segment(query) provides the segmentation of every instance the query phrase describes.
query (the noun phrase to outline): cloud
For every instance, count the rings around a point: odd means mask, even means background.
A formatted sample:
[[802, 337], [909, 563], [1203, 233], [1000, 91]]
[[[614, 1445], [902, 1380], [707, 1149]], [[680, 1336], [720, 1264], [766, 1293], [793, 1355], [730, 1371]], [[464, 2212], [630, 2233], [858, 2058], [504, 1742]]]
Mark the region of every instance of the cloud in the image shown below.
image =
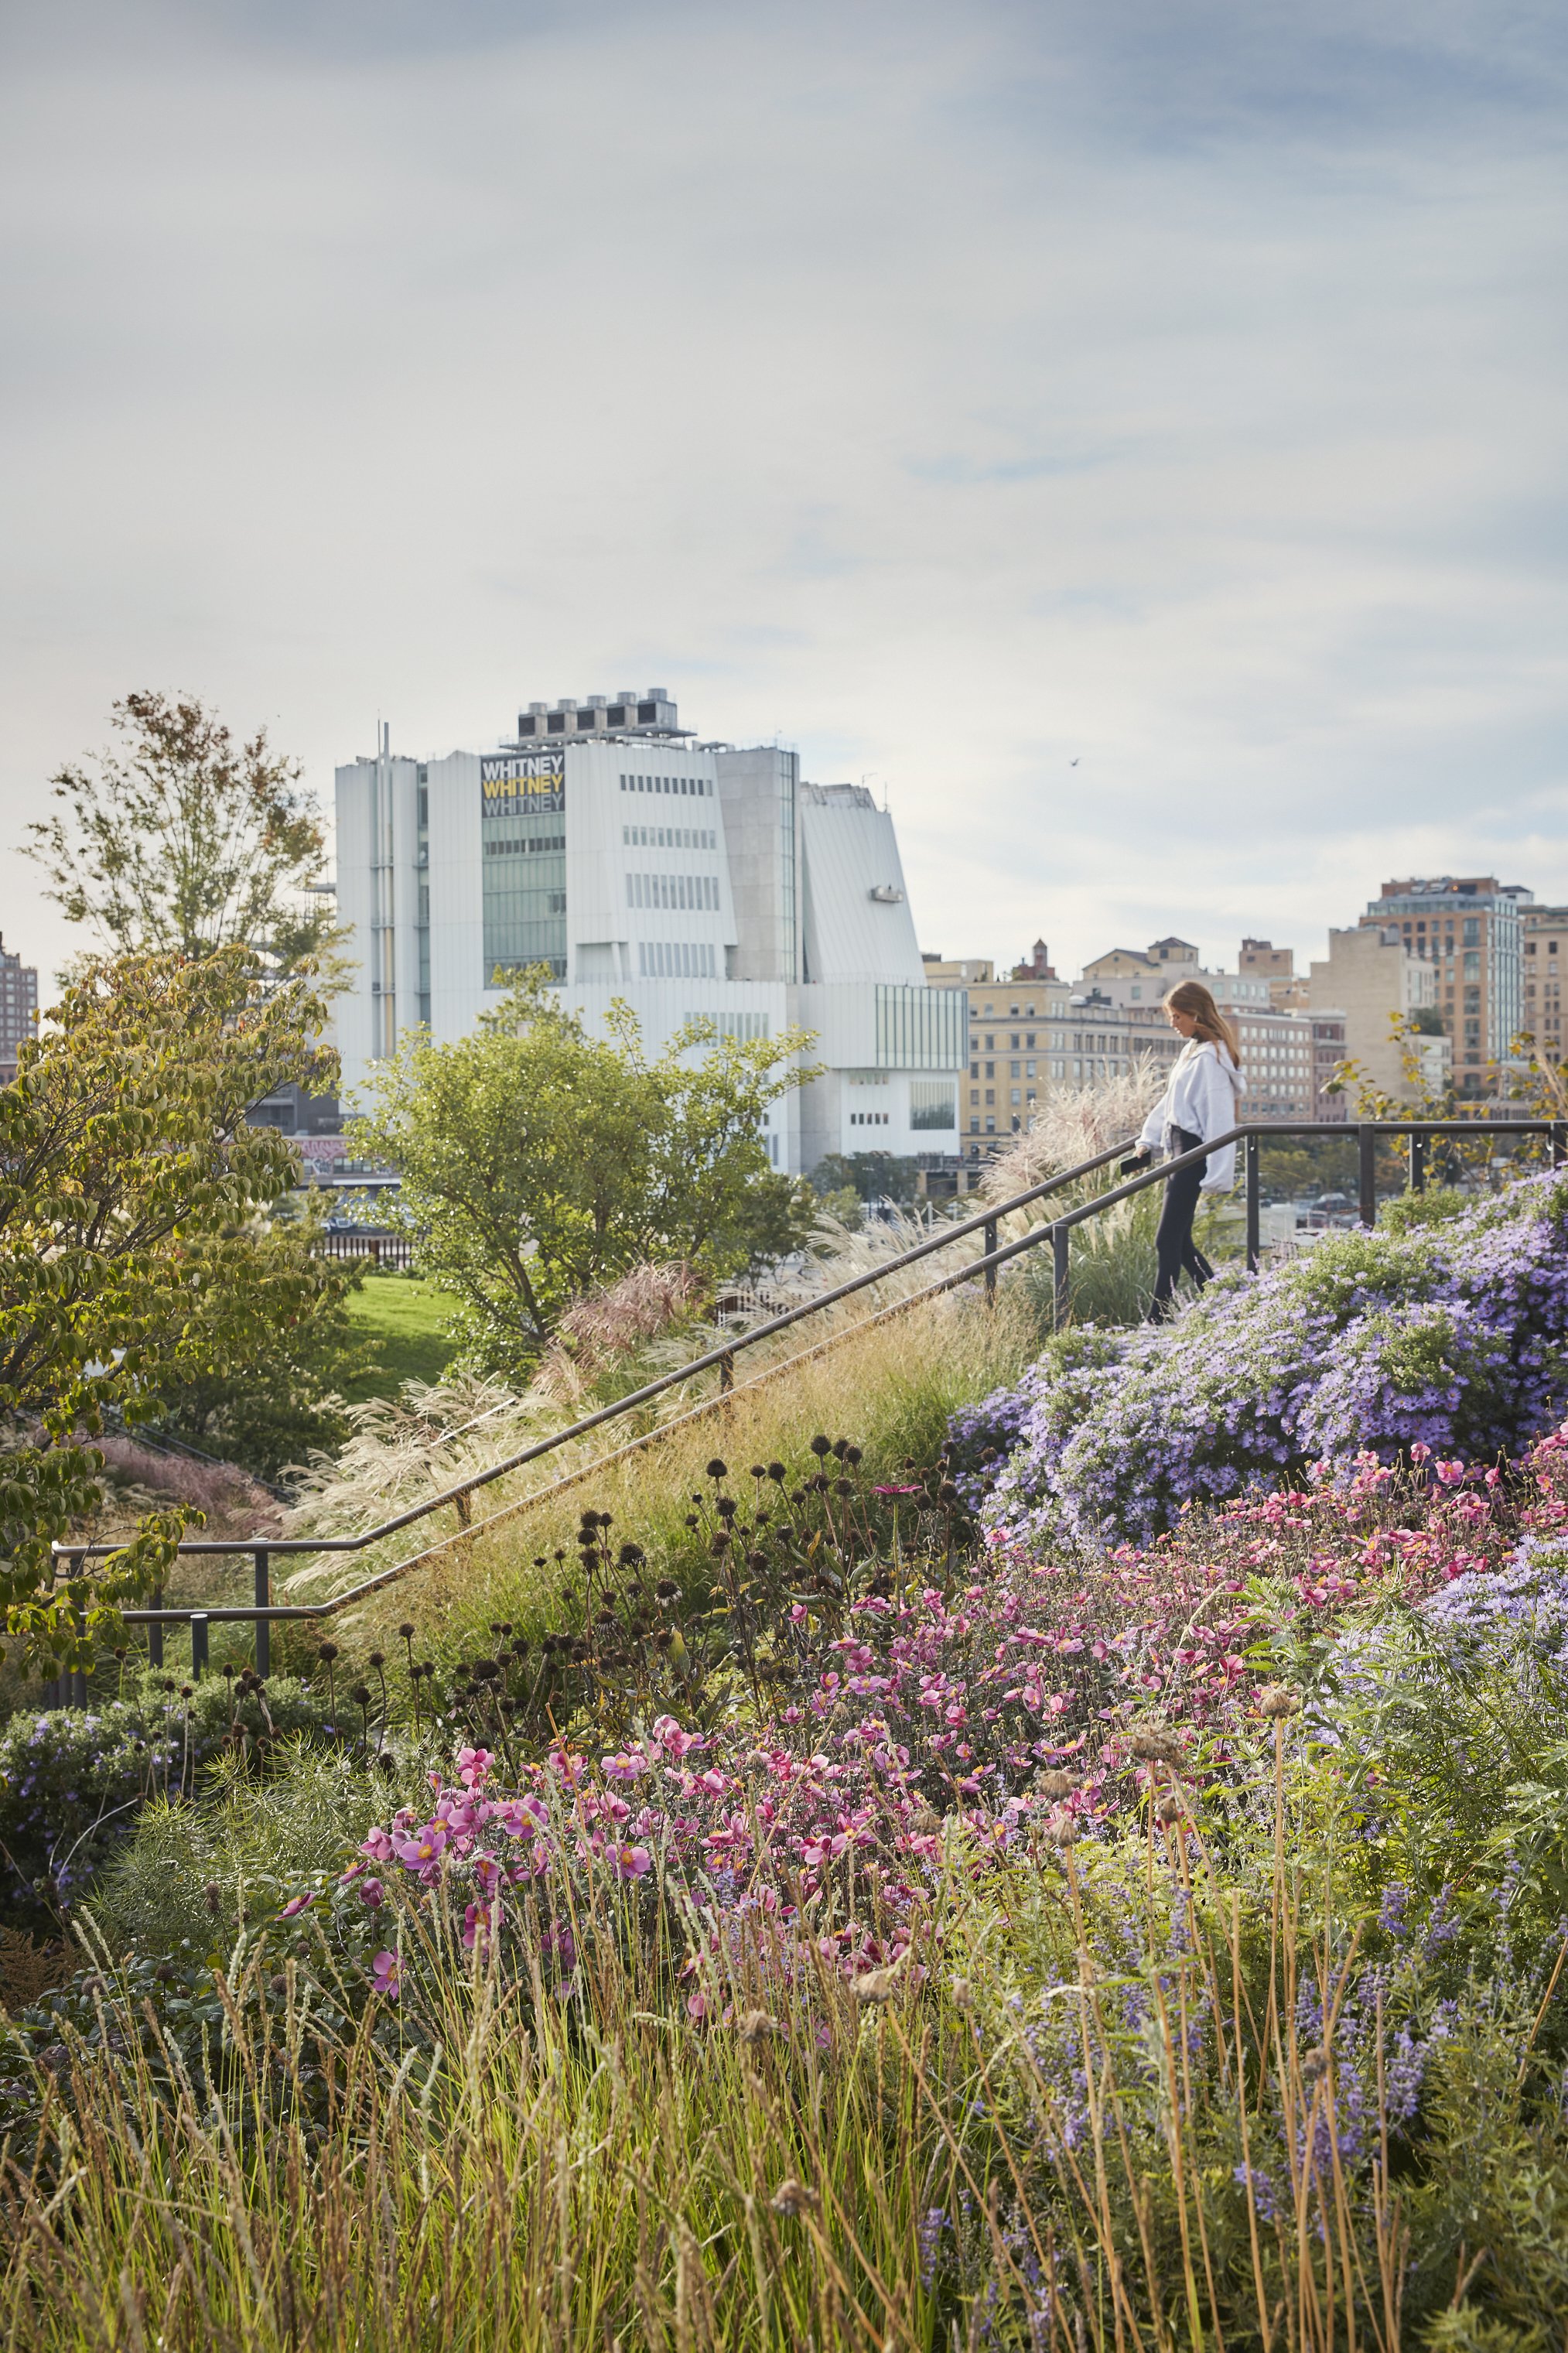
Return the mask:
[[[1011, 956], [1042, 930], [1068, 965], [1120, 938], [1180, 928], [1227, 960], [1242, 929], [1318, 949], [1394, 865], [1486, 869], [1568, 898], [1563, 841], [1563, 25], [1544, 8], [1163, 5], [754, 5], [70, 7], [13, 9], [0, 111], [7, 516], [0, 609], [7, 656], [0, 839], [16, 839], [52, 765], [101, 738], [108, 702], [134, 684], [192, 688], [298, 749], [321, 788], [385, 715], [402, 745], [434, 752], [498, 737], [521, 702], [658, 681], [705, 733], [800, 742], [808, 775], [873, 776], [898, 816], [912, 902], [927, 945]], [[6, 934], [52, 962], [64, 947], [26, 869], [6, 863]]]

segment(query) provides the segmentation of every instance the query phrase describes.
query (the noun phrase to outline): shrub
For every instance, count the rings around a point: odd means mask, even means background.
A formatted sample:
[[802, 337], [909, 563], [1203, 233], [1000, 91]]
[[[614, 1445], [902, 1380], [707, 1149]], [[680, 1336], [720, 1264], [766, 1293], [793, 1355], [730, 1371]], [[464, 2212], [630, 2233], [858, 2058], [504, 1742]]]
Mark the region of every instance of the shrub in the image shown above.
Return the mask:
[[112, 1850], [129, 1835], [143, 1805], [193, 1791], [200, 1771], [223, 1751], [264, 1761], [274, 1741], [290, 1733], [321, 1730], [326, 1711], [305, 1685], [281, 1678], [256, 1691], [252, 1680], [209, 1676], [194, 1688], [150, 1672], [132, 1696], [87, 1709], [23, 1710], [0, 1729], [0, 1847], [8, 1909], [16, 1923], [37, 1927], [56, 1922], [77, 1904]]
[[982, 1475], [990, 1523], [1027, 1542], [1145, 1540], [1173, 1524], [1184, 1504], [1243, 1494], [1326, 1457], [1366, 1448], [1391, 1461], [1420, 1443], [1443, 1455], [1489, 1456], [1517, 1449], [1548, 1427], [1568, 1386], [1568, 1183], [1548, 1175], [1520, 1181], [1506, 1193], [1432, 1227], [1328, 1236], [1309, 1253], [1261, 1276], [1222, 1274], [1174, 1324], [1133, 1335], [1089, 1335], [1049, 1348], [1013, 1397], [996, 1396], [956, 1419], [953, 1440], [973, 1469], [1016, 1434], [999, 1476]]

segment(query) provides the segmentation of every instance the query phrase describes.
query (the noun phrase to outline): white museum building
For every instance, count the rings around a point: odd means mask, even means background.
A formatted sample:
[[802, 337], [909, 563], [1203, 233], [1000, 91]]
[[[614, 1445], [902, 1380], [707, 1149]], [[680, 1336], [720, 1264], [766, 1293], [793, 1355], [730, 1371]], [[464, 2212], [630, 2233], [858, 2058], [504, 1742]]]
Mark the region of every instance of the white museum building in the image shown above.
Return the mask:
[[514, 969], [542, 964], [592, 1025], [620, 997], [631, 1006], [654, 1049], [692, 1015], [709, 1015], [728, 1033], [752, 1039], [798, 1026], [816, 1034], [805, 1059], [824, 1074], [773, 1108], [767, 1143], [776, 1167], [806, 1173], [827, 1153], [876, 1149], [950, 1166], [958, 1150], [958, 1086], [967, 1060], [966, 990], [925, 982], [891, 818], [863, 786], [802, 782], [795, 752], [698, 741], [662, 691], [532, 706], [520, 715], [516, 737], [495, 749], [418, 761], [381, 749], [336, 769], [337, 900], [357, 970], [336, 1014], [345, 1094], [352, 1098], [404, 1029], [422, 1022], [438, 1043], [463, 1036]]

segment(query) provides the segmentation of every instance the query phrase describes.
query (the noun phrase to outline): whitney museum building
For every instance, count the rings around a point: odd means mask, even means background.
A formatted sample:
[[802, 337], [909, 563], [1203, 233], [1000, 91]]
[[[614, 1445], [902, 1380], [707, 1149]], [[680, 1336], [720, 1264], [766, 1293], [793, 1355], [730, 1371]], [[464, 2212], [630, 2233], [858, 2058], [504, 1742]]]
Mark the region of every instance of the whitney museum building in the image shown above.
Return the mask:
[[799, 1026], [816, 1034], [805, 1059], [825, 1074], [772, 1107], [767, 1145], [775, 1167], [804, 1174], [828, 1153], [880, 1149], [938, 1167], [957, 1163], [959, 1085], [967, 1059], [965, 989], [926, 985], [891, 820], [864, 786], [803, 782], [793, 752], [696, 740], [660, 689], [530, 708], [501, 748], [419, 761], [381, 752], [336, 769], [337, 905], [353, 934], [358, 969], [336, 1012], [345, 1092], [353, 1095], [405, 1028], [422, 1022], [439, 1043], [466, 1033], [511, 971], [542, 964], [591, 1025], [619, 997], [634, 1008], [650, 1050], [695, 1014], [745, 1039]]

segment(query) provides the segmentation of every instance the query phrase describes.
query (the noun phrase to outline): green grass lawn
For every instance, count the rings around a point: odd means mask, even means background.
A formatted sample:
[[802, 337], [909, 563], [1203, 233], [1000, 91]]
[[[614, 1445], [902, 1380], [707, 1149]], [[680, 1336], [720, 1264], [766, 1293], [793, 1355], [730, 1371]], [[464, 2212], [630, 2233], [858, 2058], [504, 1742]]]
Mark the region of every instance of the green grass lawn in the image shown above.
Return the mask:
[[452, 1303], [428, 1283], [398, 1274], [368, 1274], [358, 1291], [349, 1295], [348, 1306], [356, 1324], [380, 1345], [381, 1369], [368, 1374], [349, 1387], [347, 1394], [352, 1402], [394, 1394], [405, 1379], [437, 1380], [455, 1354], [455, 1345], [447, 1335]]

